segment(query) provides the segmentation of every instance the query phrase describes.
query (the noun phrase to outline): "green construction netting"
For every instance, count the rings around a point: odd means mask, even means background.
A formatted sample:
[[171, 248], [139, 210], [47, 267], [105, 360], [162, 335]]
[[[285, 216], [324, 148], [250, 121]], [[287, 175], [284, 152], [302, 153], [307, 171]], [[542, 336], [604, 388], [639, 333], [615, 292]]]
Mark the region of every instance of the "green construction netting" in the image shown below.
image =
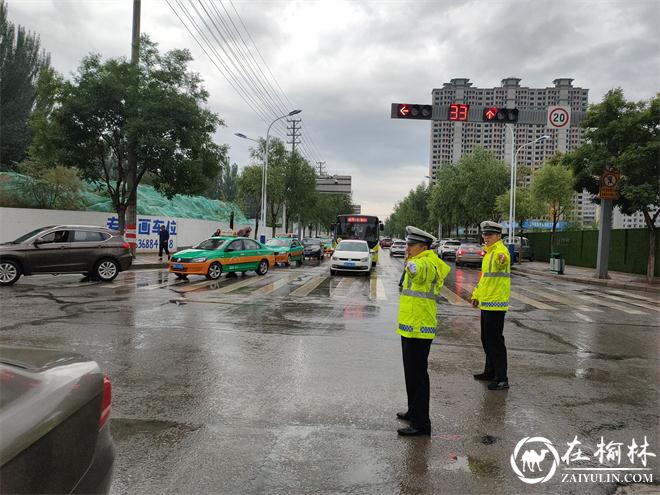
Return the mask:
[[[200, 196], [191, 196], [177, 195], [170, 200], [159, 193], [150, 185], [138, 185], [138, 214], [156, 216], [223, 221], [229, 221], [231, 211], [234, 211], [234, 220], [236, 224], [245, 224], [250, 223], [240, 208], [233, 203], [210, 199]], [[85, 182], [81, 194], [84, 204], [82, 210], [86, 211], [109, 212], [115, 211], [111, 200], [100, 192], [92, 185]], [[31, 205], [29, 199], [21, 196], [17, 187], [18, 179], [25, 176], [10, 172], [0, 173], [0, 190], [4, 193], [20, 199], [27, 207], [36, 207]]]

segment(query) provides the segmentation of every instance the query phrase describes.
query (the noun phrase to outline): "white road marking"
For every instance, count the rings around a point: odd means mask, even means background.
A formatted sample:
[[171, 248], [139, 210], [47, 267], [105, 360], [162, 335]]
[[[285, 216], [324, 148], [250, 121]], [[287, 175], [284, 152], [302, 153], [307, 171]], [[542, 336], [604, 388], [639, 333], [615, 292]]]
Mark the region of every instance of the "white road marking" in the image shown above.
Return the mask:
[[574, 314], [584, 321], [592, 323], [594, 320], [587, 316], [578, 312], [575, 312]]
[[613, 302], [609, 300], [605, 300], [598, 298], [582, 294], [576, 294], [576, 296], [580, 298], [595, 304], [613, 309], [617, 309], [625, 313], [629, 314], [642, 315], [646, 315], [647, 313], [633, 309], [630, 309], [626, 307]]
[[469, 306], [471, 305], [457, 294], [450, 290], [444, 285], [441, 289], [440, 294], [448, 300], [450, 304], [455, 305], [460, 305]]
[[329, 278], [325, 275], [321, 275], [313, 278], [306, 282], [295, 290], [290, 293], [289, 296], [302, 297], [307, 296], [315, 289], [326, 279]]
[[660, 307], [644, 303], [644, 302], [632, 300], [621, 297], [616, 296], [605, 293], [600, 293], [592, 291], [589, 291], [590, 294], [594, 294], [597, 297], [603, 297], [617, 301], [626, 303], [630, 305], [630, 304], [652, 310], [660, 312]]
[[554, 307], [527, 297], [523, 295], [513, 291], [511, 291], [511, 298], [515, 299], [519, 301], [537, 308], [538, 309], [550, 311], [555, 311], [559, 309]]
[[529, 286], [525, 286], [524, 289], [529, 292], [536, 294], [537, 296], [544, 297], [549, 300], [570, 306], [584, 312], [602, 312], [602, 310], [595, 308], [590, 307], [580, 304], [579, 305], [579, 301], [574, 300], [563, 297], [555, 294], [551, 292], [545, 287], [543, 291], [530, 288]]

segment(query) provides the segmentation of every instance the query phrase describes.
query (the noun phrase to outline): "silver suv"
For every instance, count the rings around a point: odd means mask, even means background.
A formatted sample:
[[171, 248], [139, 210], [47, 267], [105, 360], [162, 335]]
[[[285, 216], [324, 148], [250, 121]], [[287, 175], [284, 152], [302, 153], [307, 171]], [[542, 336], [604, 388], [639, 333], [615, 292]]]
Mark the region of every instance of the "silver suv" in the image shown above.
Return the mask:
[[441, 259], [456, 258], [456, 252], [461, 244], [461, 241], [449, 239], [441, 241], [437, 249], [437, 254]]
[[77, 225], [61, 225], [43, 227], [28, 233], [11, 242], [0, 244], [0, 285], [12, 285], [23, 275], [30, 275], [40, 273], [79, 273], [106, 282], [113, 281], [120, 271], [126, 270], [131, 266], [132, 258], [129, 245], [118, 232], [101, 227]]

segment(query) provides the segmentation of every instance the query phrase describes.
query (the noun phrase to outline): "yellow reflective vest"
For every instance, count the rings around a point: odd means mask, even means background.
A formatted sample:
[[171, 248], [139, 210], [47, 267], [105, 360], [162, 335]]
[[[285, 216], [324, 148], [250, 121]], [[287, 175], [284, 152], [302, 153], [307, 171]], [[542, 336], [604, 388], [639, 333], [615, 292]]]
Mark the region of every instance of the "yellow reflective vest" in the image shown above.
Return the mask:
[[400, 299], [397, 334], [409, 338], [434, 339], [437, 323], [437, 297], [446, 277], [450, 271], [450, 267], [445, 263], [432, 250], [427, 250], [406, 261], [404, 281]]
[[[507, 311], [509, 306], [510, 294], [510, 254], [507, 248], [501, 240], [485, 248], [486, 253], [482, 261], [481, 277], [472, 294], [472, 299], [479, 301], [479, 308], [482, 310], [497, 311]], [[504, 263], [499, 263], [498, 256], [501, 252], [505, 257]]]

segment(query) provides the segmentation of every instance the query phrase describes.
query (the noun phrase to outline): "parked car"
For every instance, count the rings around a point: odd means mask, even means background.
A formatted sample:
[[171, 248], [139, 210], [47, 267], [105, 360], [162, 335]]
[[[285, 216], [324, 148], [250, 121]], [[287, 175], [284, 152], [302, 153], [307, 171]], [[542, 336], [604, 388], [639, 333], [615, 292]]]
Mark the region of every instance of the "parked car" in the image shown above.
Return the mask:
[[529, 241], [526, 237], [515, 236], [514, 243], [515, 260], [516, 262], [522, 259], [526, 259], [530, 261], [534, 261], [534, 255], [533, 248]]
[[370, 273], [372, 266], [372, 255], [368, 243], [363, 240], [346, 240], [340, 242], [335, 249], [331, 259], [330, 275], [334, 275], [340, 271], [348, 271]]
[[302, 265], [304, 257], [304, 246], [297, 238], [289, 237], [276, 237], [267, 241], [266, 246], [274, 252], [276, 263], [285, 263], [287, 266], [294, 262], [298, 262], [298, 266]]
[[63, 351], [1, 345], [0, 350], [0, 385], [2, 392], [0, 406], [0, 493], [107, 493], [110, 487], [115, 453], [109, 429], [112, 397], [110, 380], [101, 371], [97, 363], [77, 354]]
[[23, 275], [27, 276], [40, 273], [60, 274], [65, 273], [79, 273], [107, 282], [114, 280], [118, 274], [131, 266], [132, 258], [129, 245], [118, 232], [102, 227], [75, 225], [59, 225], [43, 227], [28, 233], [11, 242], [0, 244], [0, 285], [12, 285]]
[[326, 239], [322, 239], [322, 245], [324, 250], [324, 254], [326, 255], [330, 255], [332, 253], [333, 249], [333, 240], [332, 238], [328, 238]]
[[224, 273], [254, 271], [259, 275], [265, 275], [275, 262], [275, 256], [272, 250], [255, 240], [243, 237], [215, 236], [203, 241], [193, 248], [177, 252], [172, 255], [169, 264], [169, 271], [179, 278], [186, 278], [190, 274], [202, 275], [211, 280], [216, 280]]
[[461, 241], [455, 240], [450, 239], [442, 241], [438, 248], [437, 252], [438, 256], [442, 259], [456, 258], [456, 252], [461, 245]]
[[405, 256], [406, 246], [406, 245], [405, 241], [401, 240], [394, 240], [390, 248], [390, 256]]
[[304, 254], [304, 258], [315, 258], [322, 262], [324, 256], [324, 249], [322, 243], [320, 239], [312, 238], [303, 238]]
[[456, 266], [462, 266], [468, 264], [478, 264], [480, 265], [485, 255], [485, 251], [481, 245], [476, 243], [464, 243], [466, 242], [460, 244], [456, 252]]
[[380, 247], [383, 248], [390, 248], [393, 242], [393, 240], [392, 239], [388, 237], [385, 237], [381, 239], [380, 243]]

